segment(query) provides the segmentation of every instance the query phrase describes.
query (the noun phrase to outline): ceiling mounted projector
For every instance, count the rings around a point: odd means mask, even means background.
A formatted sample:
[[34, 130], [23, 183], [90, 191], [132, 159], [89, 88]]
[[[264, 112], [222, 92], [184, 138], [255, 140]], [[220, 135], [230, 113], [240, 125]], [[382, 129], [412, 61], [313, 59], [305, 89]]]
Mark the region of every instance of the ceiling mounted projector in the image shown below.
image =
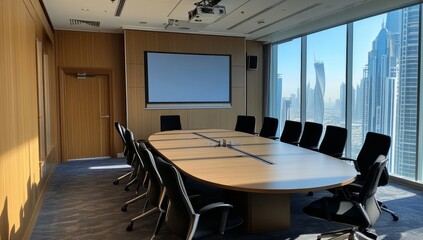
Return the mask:
[[201, 6], [198, 6], [194, 9], [188, 12], [189, 18], [189, 22], [196, 23], [203, 23], [210, 24], [214, 22], [218, 19], [226, 14], [226, 11], [224, 6], [217, 6], [219, 5], [211, 6], [205, 6], [199, 5]]

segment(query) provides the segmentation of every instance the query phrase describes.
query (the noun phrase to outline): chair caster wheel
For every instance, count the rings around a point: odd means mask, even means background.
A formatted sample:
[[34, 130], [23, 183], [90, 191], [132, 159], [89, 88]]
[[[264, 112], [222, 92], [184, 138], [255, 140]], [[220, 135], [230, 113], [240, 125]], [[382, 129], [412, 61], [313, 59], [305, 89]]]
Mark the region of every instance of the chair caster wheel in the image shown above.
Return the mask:
[[125, 187], [124, 191], [125, 189], [125, 191], [129, 191], [129, 187], [127, 187], [129, 186]]
[[391, 216], [393, 217], [393, 221], [398, 221], [399, 219], [399, 217], [397, 216]]
[[119, 184], [119, 180], [115, 180], [113, 183], [114, 185], [118, 185]]
[[307, 196], [313, 196], [315, 194], [312, 192], [308, 192]]
[[125, 203], [125, 205], [121, 207], [121, 211], [126, 212], [127, 212], [127, 206]]
[[126, 231], [130, 232], [128, 231], [132, 231], [133, 227], [133, 222], [132, 222], [127, 226]]

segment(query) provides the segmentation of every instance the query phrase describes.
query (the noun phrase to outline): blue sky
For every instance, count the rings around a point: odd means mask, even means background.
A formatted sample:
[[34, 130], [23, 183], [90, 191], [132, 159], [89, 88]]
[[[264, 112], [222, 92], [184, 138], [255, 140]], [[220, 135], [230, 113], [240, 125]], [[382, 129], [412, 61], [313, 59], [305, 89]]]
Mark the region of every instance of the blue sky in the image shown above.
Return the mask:
[[[334, 28], [308, 35], [307, 46], [307, 80], [314, 89], [315, 80], [314, 61], [315, 60], [324, 62], [326, 79], [325, 101], [333, 101], [339, 98], [340, 83], [345, 82], [346, 60], [346, 25], [342, 25]], [[380, 31], [382, 24], [386, 18], [386, 14], [382, 14], [377, 16], [358, 21], [354, 23], [353, 56], [353, 85], [355, 88], [361, 79], [363, 67], [367, 64], [367, 56], [372, 47], [372, 43]], [[296, 93], [299, 86], [300, 68], [300, 52], [301, 42], [299, 38], [283, 44], [279, 46], [278, 59], [278, 73], [283, 75], [283, 95], [284, 97], [291, 93]]]

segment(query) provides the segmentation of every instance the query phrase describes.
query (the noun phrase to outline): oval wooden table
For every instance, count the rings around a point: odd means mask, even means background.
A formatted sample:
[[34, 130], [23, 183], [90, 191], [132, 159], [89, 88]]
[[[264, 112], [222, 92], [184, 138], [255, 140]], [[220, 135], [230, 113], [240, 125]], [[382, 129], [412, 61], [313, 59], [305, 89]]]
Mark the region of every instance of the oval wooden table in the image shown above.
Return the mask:
[[[213, 129], [206, 129], [202, 130], [184, 130], [161, 132], [151, 135], [149, 141], [152, 147], [165, 158], [170, 161], [182, 172], [202, 182], [219, 187], [240, 192], [242, 204], [245, 208], [245, 220], [248, 232], [261, 232], [285, 229], [290, 228], [290, 193], [316, 191], [345, 185], [353, 182], [357, 174], [353, 166], [335, 158], [310, 150], [273, 140], [231, 130]], [[216, 146], [220, 140], [221, 144], [224, 140], [232, 146]]]

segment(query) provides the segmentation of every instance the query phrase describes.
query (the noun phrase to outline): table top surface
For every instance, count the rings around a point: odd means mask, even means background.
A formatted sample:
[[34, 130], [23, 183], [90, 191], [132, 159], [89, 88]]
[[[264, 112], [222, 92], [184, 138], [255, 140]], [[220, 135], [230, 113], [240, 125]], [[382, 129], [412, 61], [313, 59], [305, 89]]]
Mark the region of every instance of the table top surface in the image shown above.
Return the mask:
[[[165, 158], [173, 163], [179, 170], [196, 179], [209, 184], [228, 189], [247, 192], [270, 193], [289, 193], [314, 191], [346, 185], [354, 181], [357, 173], [353, 166], [339, 159], [314, 151], [273, 140], [245, 133], [230, 130], [214, 129], [205, 129], [203, 130], [183, 130], [162, 132], [151, 135], [149, 139], [151, 146], [155, 149]], [[230, 147], [216, 146], [219, 140], [232, 143]]]

